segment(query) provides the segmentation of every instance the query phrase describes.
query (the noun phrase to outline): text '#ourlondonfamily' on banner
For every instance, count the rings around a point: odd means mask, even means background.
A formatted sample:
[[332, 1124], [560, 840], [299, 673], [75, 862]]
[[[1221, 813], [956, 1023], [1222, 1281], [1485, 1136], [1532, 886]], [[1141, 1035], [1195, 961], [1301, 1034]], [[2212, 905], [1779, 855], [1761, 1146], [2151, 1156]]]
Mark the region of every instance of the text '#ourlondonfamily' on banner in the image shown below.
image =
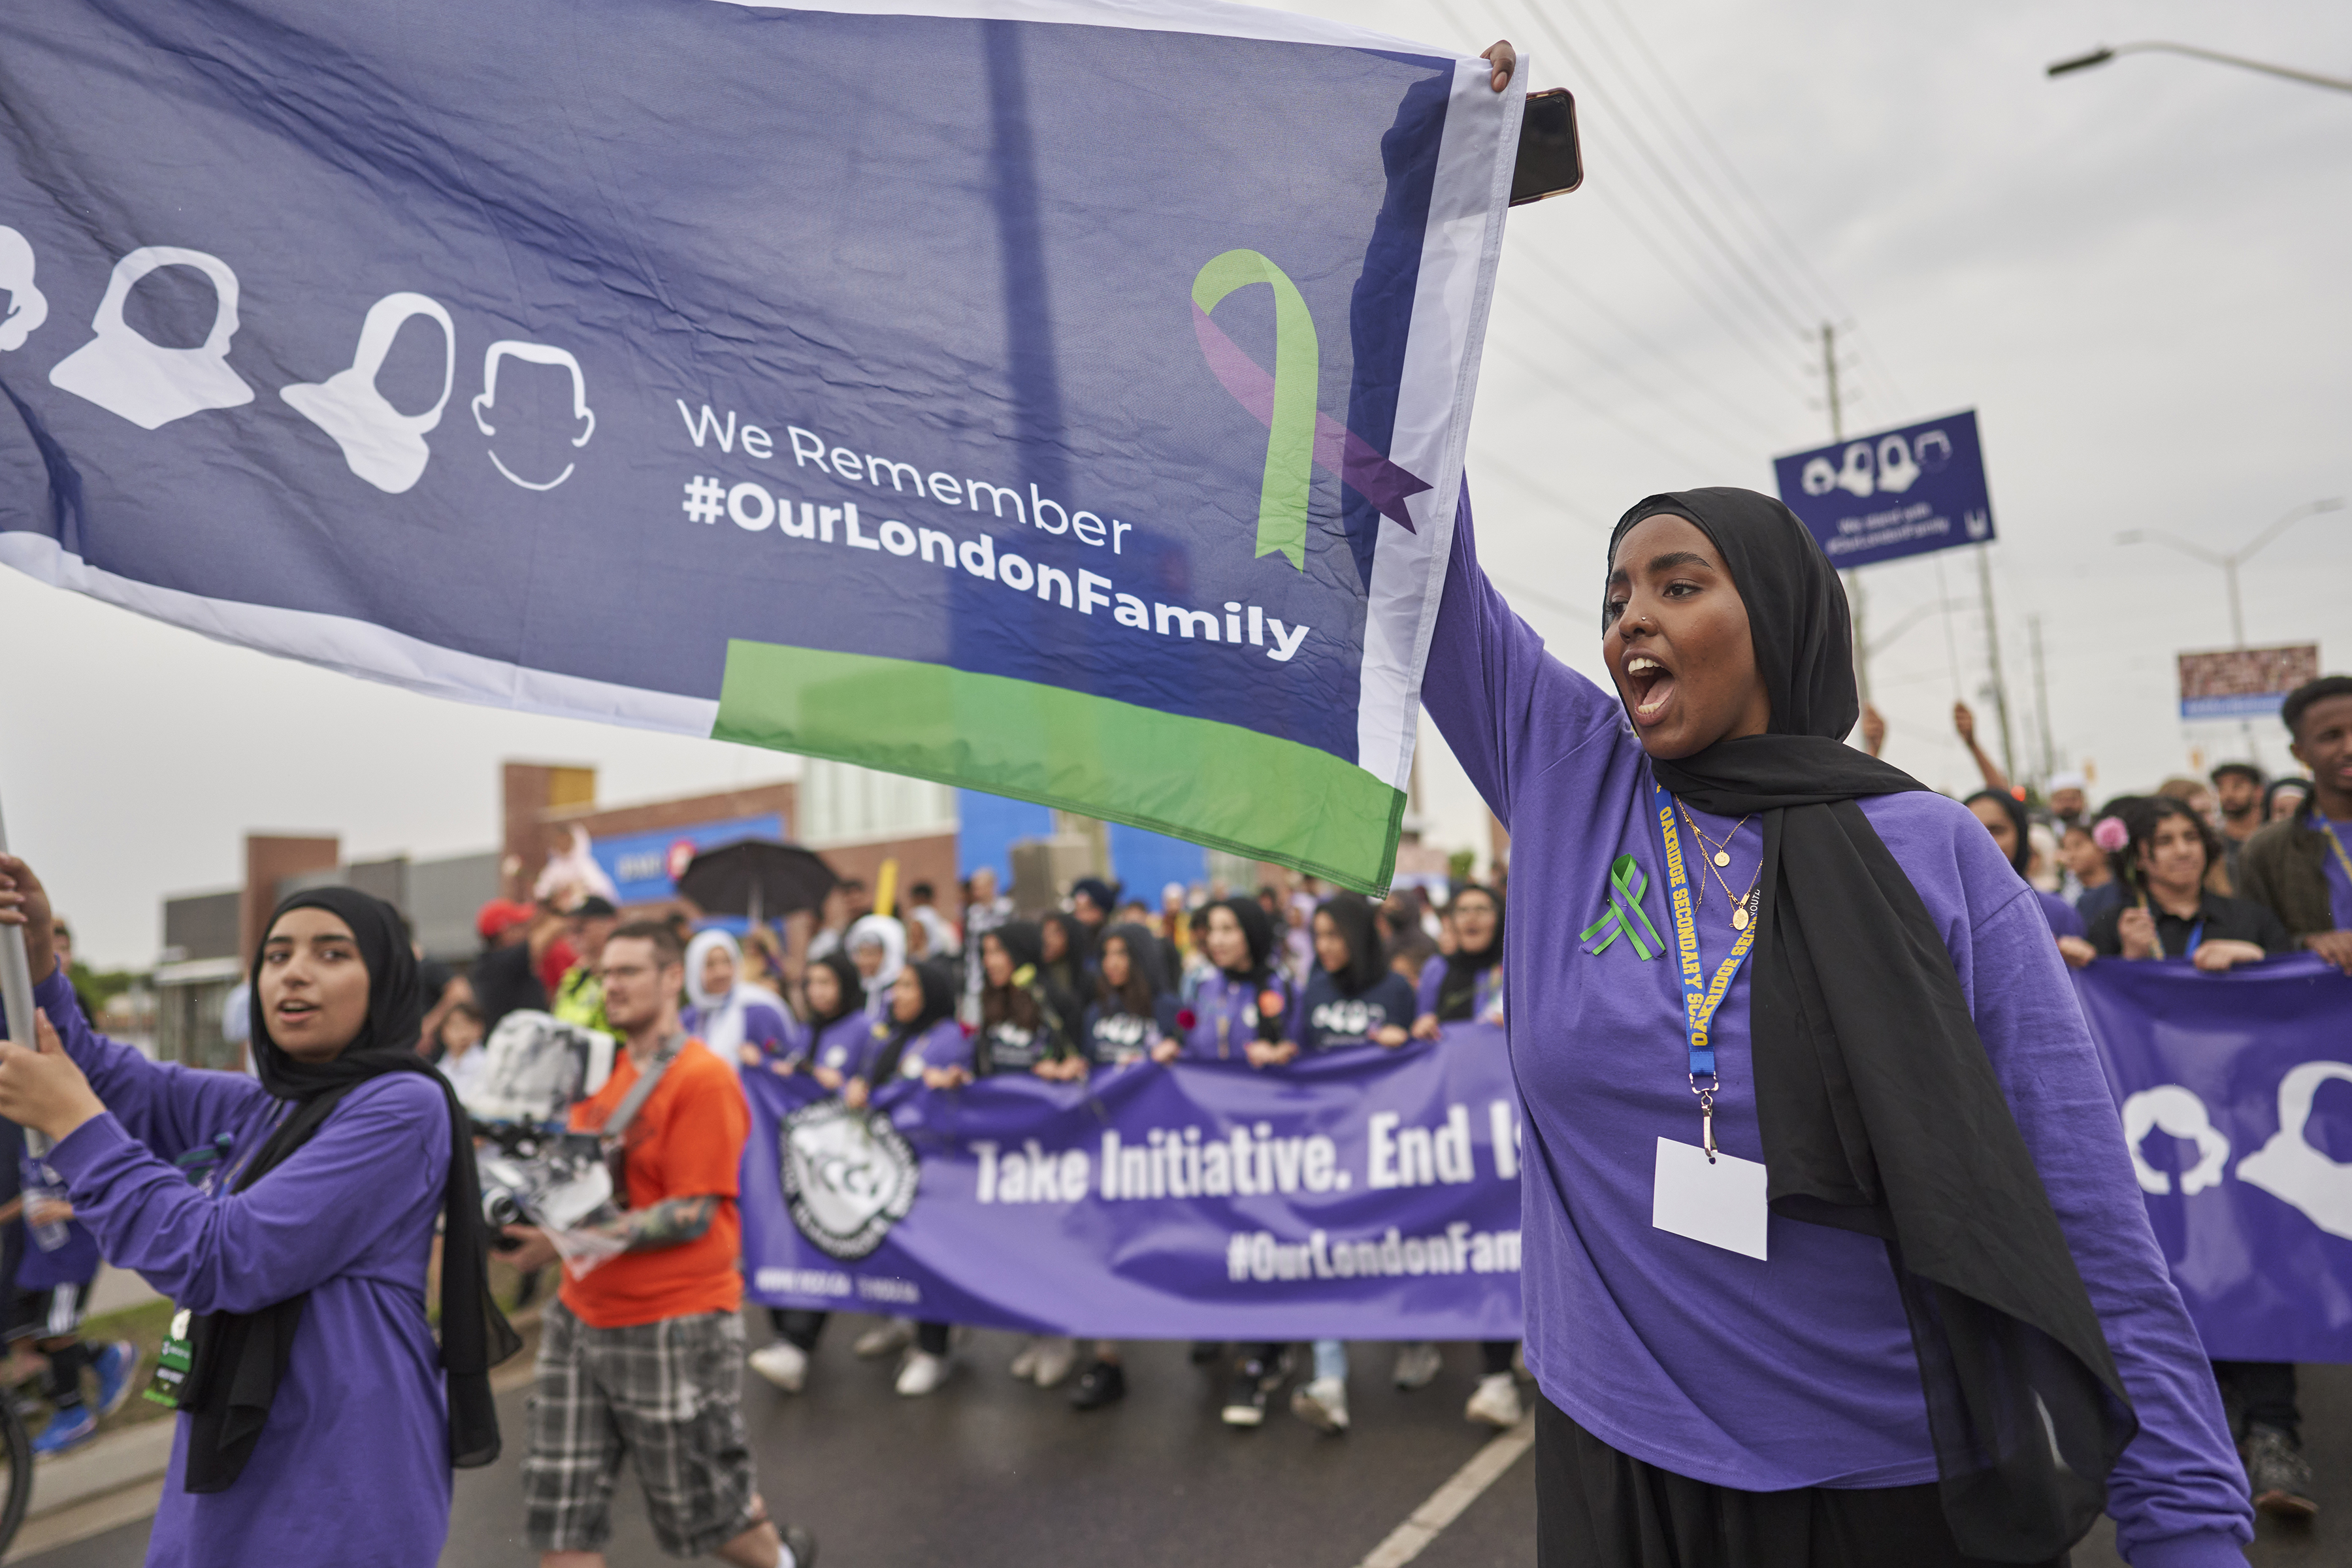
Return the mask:
[[1069, 1334], [1178, 1339], [1512, 1339], [1520, 1333], [1517, 1109], [1502, 1031], [1491, 1026], [1455, 1026], [1441, 1043], [1339, 1051], [1265, 1072], [1241, 1064], [1129, 1064], [1073, 1087], [1008, 1076], [943, 1092], [897, 1083], [866, 1112], [822, 1096], [805, 1077], [746, 1074], [754, 1119], [741, 1193], [744, 1269], [751, 1296], [771, 1305], [888, 1312], [919, 1319]]
[[[227, 12], [60, 0], [0, 18], [0, 563], [211, 636], [437, 694], [820, 754], [1085, 811], [1377, 888], [1389, 881], [1515, 147], [1522, 90], [1492, 93], [1485, 63], [1328, 22], [1210, 0], [856, 7], [581, 0], [325, 8], [269, 0]], [[875, 61], [919, 91], [876, 91]]]
[[2266, 962], [2212, 975], [2185, 961], [2097, 961], [2077, 973], [2076, 985], [2110, 1080], [2156, 1236], [2209, 1354], [2219, 1360], [2352, 1363], [2352, 979], [2310, 956]]

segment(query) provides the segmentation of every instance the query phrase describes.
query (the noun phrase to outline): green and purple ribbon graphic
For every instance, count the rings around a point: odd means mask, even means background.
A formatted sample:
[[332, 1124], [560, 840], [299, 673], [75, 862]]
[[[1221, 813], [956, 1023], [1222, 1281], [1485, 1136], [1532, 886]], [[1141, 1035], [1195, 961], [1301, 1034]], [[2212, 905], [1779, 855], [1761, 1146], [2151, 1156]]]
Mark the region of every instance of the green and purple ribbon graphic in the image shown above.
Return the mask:
[[[1415, 530], [1405, 500], [1432, 487], [1396, 464], [1317, 406], [1320, 353], [1312, 315], [1297, 287], [1275, 262], [1255, 249], [1236, 248], [1214, 257], [1197, 274], [1192, 293], [1196, 336], [1209, 367], [1230, 394], [1268, 429], [1255, 554], [1282, 553], [1302, 572], [1312, 468], [1318, 465], [1372, 502], [1378, 510], [1410, 531]], [[1271, 286], [1276, 304], [1276, 364], [1270, 375], [1212, 321], [1210, 312], [1234, 290], [1260, 281]]]

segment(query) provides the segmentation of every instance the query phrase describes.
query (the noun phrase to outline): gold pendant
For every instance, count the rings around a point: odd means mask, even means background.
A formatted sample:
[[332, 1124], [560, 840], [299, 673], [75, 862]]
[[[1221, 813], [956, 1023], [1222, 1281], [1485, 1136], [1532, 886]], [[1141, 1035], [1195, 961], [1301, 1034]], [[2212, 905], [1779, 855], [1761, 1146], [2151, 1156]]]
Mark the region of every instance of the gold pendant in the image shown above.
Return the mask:
[[1730, 865], [1731, 858], [1727, 852], [1723, 850], [1717, 850], [1713, 857], [1714, 862], [1717, 867], [1727, 867]]
[[1744, 931], [1749, 923], [1749, 916], [1745, 905], [1734, 907], [1731, 916], [1731, 922], [1735, 930]]

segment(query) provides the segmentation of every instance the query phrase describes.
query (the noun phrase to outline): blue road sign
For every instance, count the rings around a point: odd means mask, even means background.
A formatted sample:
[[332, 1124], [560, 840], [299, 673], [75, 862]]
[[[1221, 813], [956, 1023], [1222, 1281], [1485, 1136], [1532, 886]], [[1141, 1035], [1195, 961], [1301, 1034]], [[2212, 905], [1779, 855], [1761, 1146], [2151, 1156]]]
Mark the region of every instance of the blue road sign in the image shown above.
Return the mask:
[[1812, 531], [1835, 566], [1845, 569], [1990, 540], [1994, 531], [1974, 410], [1777, 458], [1775, 467], [1780, 498]]

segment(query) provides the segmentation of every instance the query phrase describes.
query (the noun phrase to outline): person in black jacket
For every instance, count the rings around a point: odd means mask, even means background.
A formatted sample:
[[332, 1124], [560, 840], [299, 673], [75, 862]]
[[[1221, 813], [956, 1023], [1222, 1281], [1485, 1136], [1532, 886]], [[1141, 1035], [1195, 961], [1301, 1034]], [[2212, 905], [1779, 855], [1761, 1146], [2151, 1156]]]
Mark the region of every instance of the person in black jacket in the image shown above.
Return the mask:
[[2296, 944], [2276, 915], [2261, 904], [2212, 893], [2202, 886], [2206, 872], [2221, 851], [2214, 830], [2183, 802], [2154, 795], [2126, 803], [2116, 814], [2129, 837], [2123, 847], [2110, 851], [2116, 873], [2126, 890], [2123, 901], [2091, 923], [2086, 940], [2096, 954], [2131, 959], [2189, 957], [2202, 970], [2220, 973], [2237, 964], [2294, 951]]

